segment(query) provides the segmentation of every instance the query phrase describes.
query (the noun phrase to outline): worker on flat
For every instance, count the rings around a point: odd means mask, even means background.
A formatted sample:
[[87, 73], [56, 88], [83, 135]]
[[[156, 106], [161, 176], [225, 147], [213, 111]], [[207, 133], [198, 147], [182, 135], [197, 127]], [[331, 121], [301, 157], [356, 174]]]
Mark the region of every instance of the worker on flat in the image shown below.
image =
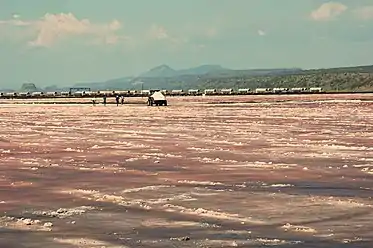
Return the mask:
[[103, 103], [105, 107], [106, 105], [106, 100], [107, 98], [105, 94], [103, 97]]

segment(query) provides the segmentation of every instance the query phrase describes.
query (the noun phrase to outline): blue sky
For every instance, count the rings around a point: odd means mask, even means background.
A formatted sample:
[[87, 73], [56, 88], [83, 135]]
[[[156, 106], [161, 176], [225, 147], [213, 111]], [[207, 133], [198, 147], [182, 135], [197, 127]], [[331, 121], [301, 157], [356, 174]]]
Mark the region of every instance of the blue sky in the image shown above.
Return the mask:
[[373, 64], [373, 2], [369, 0], [342, 0], [333, 2], [318, 0], [179, 0], [44, 0], [0, 0], [0, 88], [9, 87], [17, 87], [25, 82], [33, 82], [39, 86], [54, 85], [69, 85], [79, 82], [99, 81], [126, 76], [136, 75], [160, 64], [166, 64], [176, 69], [180, 69], [205, 64], [217, 64], [234, 69], [288, 67], [319, 68], [368, 64]]

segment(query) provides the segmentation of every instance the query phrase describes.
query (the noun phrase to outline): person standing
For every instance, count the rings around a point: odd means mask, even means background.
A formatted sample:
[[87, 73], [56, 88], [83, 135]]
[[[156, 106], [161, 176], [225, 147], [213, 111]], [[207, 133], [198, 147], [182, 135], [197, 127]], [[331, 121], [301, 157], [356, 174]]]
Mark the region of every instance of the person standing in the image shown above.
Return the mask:
[[107, 98], [105, 94], [103, 97], [103, 103], [105, 107], [106, 105], [106, 100]]
[[118, 107], [119, 105], [119, 100], [120, 96], [118, 95], [116, 95], [115, 97], [116, 99], [116, 103]]
[[121, 105], [125, 104], [124, 103], [124, 95], [122, 95], [121, 100]]

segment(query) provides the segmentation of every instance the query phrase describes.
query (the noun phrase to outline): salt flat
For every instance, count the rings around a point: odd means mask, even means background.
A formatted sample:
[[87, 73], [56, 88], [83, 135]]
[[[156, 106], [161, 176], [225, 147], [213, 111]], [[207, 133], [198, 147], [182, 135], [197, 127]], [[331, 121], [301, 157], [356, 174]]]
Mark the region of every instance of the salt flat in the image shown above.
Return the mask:
[[[372, 247], [373, 229], [373, 104], [371, 95], [342, 95], [207, 97], [169, 97], [169, 107], [151, 107], [139, 104], [96, 106], [87, 105], [9, 104], [0, 105], [0, 247], [248, 247]], [[138, 103], [141, 99], [130, 100]]]

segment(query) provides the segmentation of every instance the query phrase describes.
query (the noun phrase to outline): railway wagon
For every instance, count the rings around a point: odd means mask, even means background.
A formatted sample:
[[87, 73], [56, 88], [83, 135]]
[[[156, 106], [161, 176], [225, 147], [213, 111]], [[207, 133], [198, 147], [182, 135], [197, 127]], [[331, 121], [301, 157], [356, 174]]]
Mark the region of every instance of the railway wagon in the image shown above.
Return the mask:
[[16, 92], [7, 92], [3, 94], [3, 97], [8, 98], [14, 98], [18, 96], [18, 93]]
[[98, 96], [102, 96], [102, 97], [104, 96], [111, 97], [115, 95], [115, 91], [113, 90], [103, 90], [101, 91], [102, 90], [98, 91]]
[[32, 92], [31, 95], [33, 97], [44, 97], [45, 93], [44, 95], [44, 92]]
[[59, 94], [63, 97], [70, 97], [71, 95], [72, 94], [68, 91], [64, 91]]
[[309, 89], [309, 92], [312, 93], [320, 93], [324, 90], [320, 87], [313, 87]]
[[73, 92], [72, 95], [75, 97], [83, 97], [85, 93], [84, 91], [75, 91], [77, 92]]
[[171, 95], [176, 96], [180, 96], [185, 95], [185, 93], [183, 89], [176, 89], [178, 90], [173, 90], [171, 91]]
[[204, 92], [205, 95], [216, 95], [217, 94], [217, 90], [215, 89], [205, 89]]
[[225, 95], [230, 95], [234, 93], [233, 89], [221, 89], [220, 92], [220, 94]]
[[47, 97], [55, 97], [60, 95], [60, 93], [58, 92], [46, 92], [45, 95]]
[[165, 89], [159, 91], [161, 92], [161, 93], [166, 96], [166, 95], [170, 95], [170, 91]]
[[130, 91], [128, 90], [115, 90], [115, 94], [117, 95], [124, 96], [129, 96], [130, 95]]
[[188, 95], [190, 95], [195, 96], [200, 94], [200, 90], [198, 89], [189, 89], [188, 91]]
[[272, 89], [270, 88], [256, 88], [255, 91], [256, 94], [268, 94], [272, 93]]
[[88, 96], [92, 97], [90, 96], [97, 96], [98, 95], [97, 91], [83, 91], [82, 96], [88, 97]]
[[150, 90], [141, 90], [140, 93], [142, 96], [150, 96]]
[[297, 87], [299, 88], [291, 88], [290, 91], [292, 93], [303, 93], [307, 92], [307, 88], [303, 88]]
[[19, 91], [18, 96], [24, 98], [32, 96], [31, 95], [31, 93], [29, 92], [20, 92]]
[[241, 89], [238, 89], [237, 93], [240, 95], [246, 95], [251, 93], [252, 92], [250, 88], [245, 88]]
[[18, 93], [16, 92], [8, 92], [3, 95], [6, 97], [17, 97], [18, 95]]
[[281, 94], [286, 93], [290, 90], [287, 88], [273, 88], [272, 92], [275, 94]]

